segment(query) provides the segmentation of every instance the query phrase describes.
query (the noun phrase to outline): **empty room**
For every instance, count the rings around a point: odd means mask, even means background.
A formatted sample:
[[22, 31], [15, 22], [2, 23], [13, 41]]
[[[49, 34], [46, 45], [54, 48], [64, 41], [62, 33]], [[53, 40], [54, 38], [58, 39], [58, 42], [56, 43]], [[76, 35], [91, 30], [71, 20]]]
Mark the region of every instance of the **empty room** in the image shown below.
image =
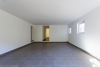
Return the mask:
[[100, 25], [100, 0], [0, 0], [0, 67], [100, 67], [100, 29], [99, 31]]

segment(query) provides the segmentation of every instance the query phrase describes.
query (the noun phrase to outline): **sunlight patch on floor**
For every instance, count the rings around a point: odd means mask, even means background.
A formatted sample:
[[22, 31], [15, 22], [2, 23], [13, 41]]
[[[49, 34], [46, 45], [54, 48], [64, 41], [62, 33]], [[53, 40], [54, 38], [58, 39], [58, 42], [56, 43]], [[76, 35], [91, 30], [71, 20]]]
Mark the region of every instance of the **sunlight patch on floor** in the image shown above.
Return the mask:
[[100, 67], [100, 62], [98, 60], [94, 59], [90, 59], [90, 63], [91, 62], [93, 67]]

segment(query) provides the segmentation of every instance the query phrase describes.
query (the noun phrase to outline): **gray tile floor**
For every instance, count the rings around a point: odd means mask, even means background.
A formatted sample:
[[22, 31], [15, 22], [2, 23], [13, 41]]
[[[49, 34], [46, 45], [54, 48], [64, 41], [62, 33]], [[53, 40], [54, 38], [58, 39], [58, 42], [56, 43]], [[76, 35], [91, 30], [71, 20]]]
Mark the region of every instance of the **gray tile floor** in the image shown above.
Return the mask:
[[0, 57], [0, 67], [94, 67], [91, 65], [93, 65], [90, 61], [90, 59], [94, 59], [94, 58], [85, 53], [78, 49], [67, 43], [34, 43], [18, 50], [8, 54], [2, 57]]

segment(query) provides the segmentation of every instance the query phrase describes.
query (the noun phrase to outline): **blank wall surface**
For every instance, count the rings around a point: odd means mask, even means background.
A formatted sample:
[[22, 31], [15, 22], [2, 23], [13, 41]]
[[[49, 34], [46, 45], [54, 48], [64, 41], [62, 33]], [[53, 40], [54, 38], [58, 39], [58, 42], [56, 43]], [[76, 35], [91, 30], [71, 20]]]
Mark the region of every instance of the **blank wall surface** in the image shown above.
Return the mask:
[[33, 35], [34, 37], [33, 36], [34, 41], [42, 41], [43, 39], [43, 26], [41, 25], [34, 25], [33, 28], [34, 32], [33, 30]]
[[67, 29], [67, 25], [50, 25], [49, 30], [50, 36], [49, 34], [50, 38], [50, 41], [61, 42], [67, 42], [68, 38], [68, 36], [67, 32], [68, 34]]
[[[68, 37], [68, 41], [73, 44], [88, 52], [99, 59], [100, 59], [100, 6], [98, 7], [87, 14], [80, 18], [74, 22], [68, 25], [72, 27], [72, 34], [69, 34]], [[77, 34], [77, 23], [82, 21], [85, 21], [85, 34]]]
[[30, 28], [31, 24], [26, 22], [27, 21], [24, 21], [6, 12], [2, 10], [0, 10], [0, 54], [2, 54], [12, 50], [18, 48], [27, 44], [30, 43], [31, 39], [31, 33]]

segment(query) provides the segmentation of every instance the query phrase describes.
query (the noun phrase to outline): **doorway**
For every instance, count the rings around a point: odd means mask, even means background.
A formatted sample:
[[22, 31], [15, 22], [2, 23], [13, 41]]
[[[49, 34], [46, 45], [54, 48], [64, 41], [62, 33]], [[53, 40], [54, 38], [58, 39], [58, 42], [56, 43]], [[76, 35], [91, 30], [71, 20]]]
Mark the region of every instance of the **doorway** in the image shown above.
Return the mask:
[[49, 26], [43, 26], [43, 41], [49, 41]]

